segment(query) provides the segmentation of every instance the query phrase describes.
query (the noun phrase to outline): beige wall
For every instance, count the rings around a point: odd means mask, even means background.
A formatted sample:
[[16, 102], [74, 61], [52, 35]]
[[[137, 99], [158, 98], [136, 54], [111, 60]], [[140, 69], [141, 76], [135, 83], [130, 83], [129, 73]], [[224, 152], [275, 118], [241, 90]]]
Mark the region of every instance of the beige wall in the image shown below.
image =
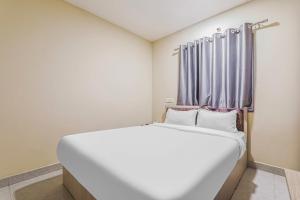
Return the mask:
[[173, 54], [178, 45], [205, 36], [209, 36], [216, 31], [217, 26], [223, 29], [230, 27], [236, 27], [245, 22], [255, 22], [267, 18], [272, 22], [279, 22], [281, 25], [259, 30], [256, 34], [256, 64], [255, 113], [251, 116], [251, 148], [250, 157], [256, 161], [289, 168], [300, 170], [300, 53], [300, 0], [256, 0], [204, 21], [155, 42], [153, 48], [153, 116], [154, 120], [159, 120], [166, 97], [172, 97], [176, 99], [177, 93], [178, 56]]
[[132, 125], [136, 125], [152, 121], [152, 44], [122, 29], [68, 4], [60, 0], [28, 0], [24, 1], [14, 0], [0, 0], [0, 160], [0, 178], [47, 165], [56, 163], [56, 146], [59, 139], [64, 135], [72, 133]]

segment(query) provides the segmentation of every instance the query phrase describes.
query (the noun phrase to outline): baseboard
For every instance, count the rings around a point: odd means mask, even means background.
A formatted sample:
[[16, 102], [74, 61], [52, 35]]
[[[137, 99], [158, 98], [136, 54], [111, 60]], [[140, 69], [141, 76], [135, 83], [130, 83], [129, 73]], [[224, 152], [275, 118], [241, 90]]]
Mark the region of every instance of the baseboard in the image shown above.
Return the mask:
[[258, 169], [272, 173], [277, 175], [284, 176], [285, 176], [285, 170], [282, 168], [275, 166], [259, 162], [249, 161], [248, 162], [248, 167], [256, 169]]
[[2, 178], [4, 179], [0, 179], [0, 188], [5, 187], [9, 185], [9, 178]]
[[286, 178], [291, 200], [299, 200], [300, 198], [300, 172], [298, 171], [287, 169], [285, 169]]
[[60, 163], [57, 163], [55, 164], [43, 167], [26, 172], [16, 175], [0, 179], [0, 188], [5, 187], [10, 185], [15, 184], [19, 182], [31, 179], [36, 177], [39, 176], [55, 171], [62, 169], [62, 167]]

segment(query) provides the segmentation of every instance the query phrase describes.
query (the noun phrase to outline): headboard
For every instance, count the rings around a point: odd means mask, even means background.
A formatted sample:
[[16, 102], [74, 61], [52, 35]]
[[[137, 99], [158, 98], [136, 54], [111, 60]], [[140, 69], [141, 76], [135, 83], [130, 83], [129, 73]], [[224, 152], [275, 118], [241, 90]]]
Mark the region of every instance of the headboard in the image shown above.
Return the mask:
[[[248, 122], [247, 124], [248, 118], [248, 109], [246, 108], [241, 109], [243, 110], [237, 110], [238, 114], [237, 115], [237, 129], [246, 133], [248, 132]], [[198, 106], [185, 106], [177, 105], [175, 106], [166, 106], [165, 109], [164, 113], [162, 117], [162, 122], [164, 122], [166, 115], [167, 110], [170, 108], [176, 110], [184, 111], [196, 109], [200, 109], [201, 108]], [[206, 109], [211, 111], [220, 112], [228, 112], [236, 109], [212, 109], [208, 107], [204, 106], [205, 107], [201, 107], [202, 109]]]

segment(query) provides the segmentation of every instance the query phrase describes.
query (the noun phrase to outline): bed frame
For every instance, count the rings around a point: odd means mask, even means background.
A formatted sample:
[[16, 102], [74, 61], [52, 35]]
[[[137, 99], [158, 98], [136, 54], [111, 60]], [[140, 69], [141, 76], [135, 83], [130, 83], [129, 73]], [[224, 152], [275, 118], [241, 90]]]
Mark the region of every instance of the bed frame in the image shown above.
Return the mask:
[[[214, 200], [230, 200], [243, 174], [247, 167], [247, 150], [241, 159], [239, 160], [229, 176], [216, 196]], [[71, 194], [75, 200], [96, 200], [77, 180], [73, 176], [68, 170], [63, 167], [63, 184], [65, 187]], [[238, 112], [237, 122], [237, 126], [238, 130], [243, 131], [247, 134], [248, 130], [247, 122], [248, 114], [247, 110], [249, 109], [245, 108]], [[162, 116], [162, 123], [165, 119], [166, 111], [170, 108], [177, 110], [184, 110], [199, 109], [199, 106], [167, 106]], [[226, 112], [231, 111], [226, 109], [213, 110], [215, 111], [220, 112]], [[206, 109], [212, 110], [208, 108], [203, 108]]]

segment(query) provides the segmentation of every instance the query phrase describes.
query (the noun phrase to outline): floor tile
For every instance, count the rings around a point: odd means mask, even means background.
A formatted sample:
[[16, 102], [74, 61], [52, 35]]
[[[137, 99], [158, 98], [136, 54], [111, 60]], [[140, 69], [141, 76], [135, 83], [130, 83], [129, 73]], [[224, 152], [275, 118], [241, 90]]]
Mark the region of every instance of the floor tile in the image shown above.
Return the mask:
[[292, 200], [299, 200], [300, 198], [300, 172], [298, 171], [293, 170], [289, 169], [285, 169], [286, 179], [288, 187], [289, 193], [290, 191], [290, 196]]
[[290, 199], [287, 183], [286, 178], [282, 176], [274, 175], [275, 179], [274, 192], [275, 190], [275, 199], [278, 200], [283, 200]]
[[35, 178], [24, 181], [14, 184], [10, 186], [10, 193], [12, 200], [15, 200], [14, 196], [14, 192], [19, 189], [34, 183], [51, 178], [62, 174], [62, 170], [57, 170], [59, 171], [56, 171], [43, 175], [36, 177]]
[[284, 177], [270, 173], [265, 171], [248, 168], [244, 174], [231, 200], [289, 200], [289, 194], [287, 189], [287, 185]]
[[60, 175], [35, 183], [17, 190], [14, 194], [14, 198], [17, 200], [74, 200], [71, 195], [66, 189], [63, 185], [63, 177], [64, 176]]
[[8, 186], [6, 187], [0, 188], [0, 200], [10, 200], [11, 199], [10, 196], [10, 191]]

